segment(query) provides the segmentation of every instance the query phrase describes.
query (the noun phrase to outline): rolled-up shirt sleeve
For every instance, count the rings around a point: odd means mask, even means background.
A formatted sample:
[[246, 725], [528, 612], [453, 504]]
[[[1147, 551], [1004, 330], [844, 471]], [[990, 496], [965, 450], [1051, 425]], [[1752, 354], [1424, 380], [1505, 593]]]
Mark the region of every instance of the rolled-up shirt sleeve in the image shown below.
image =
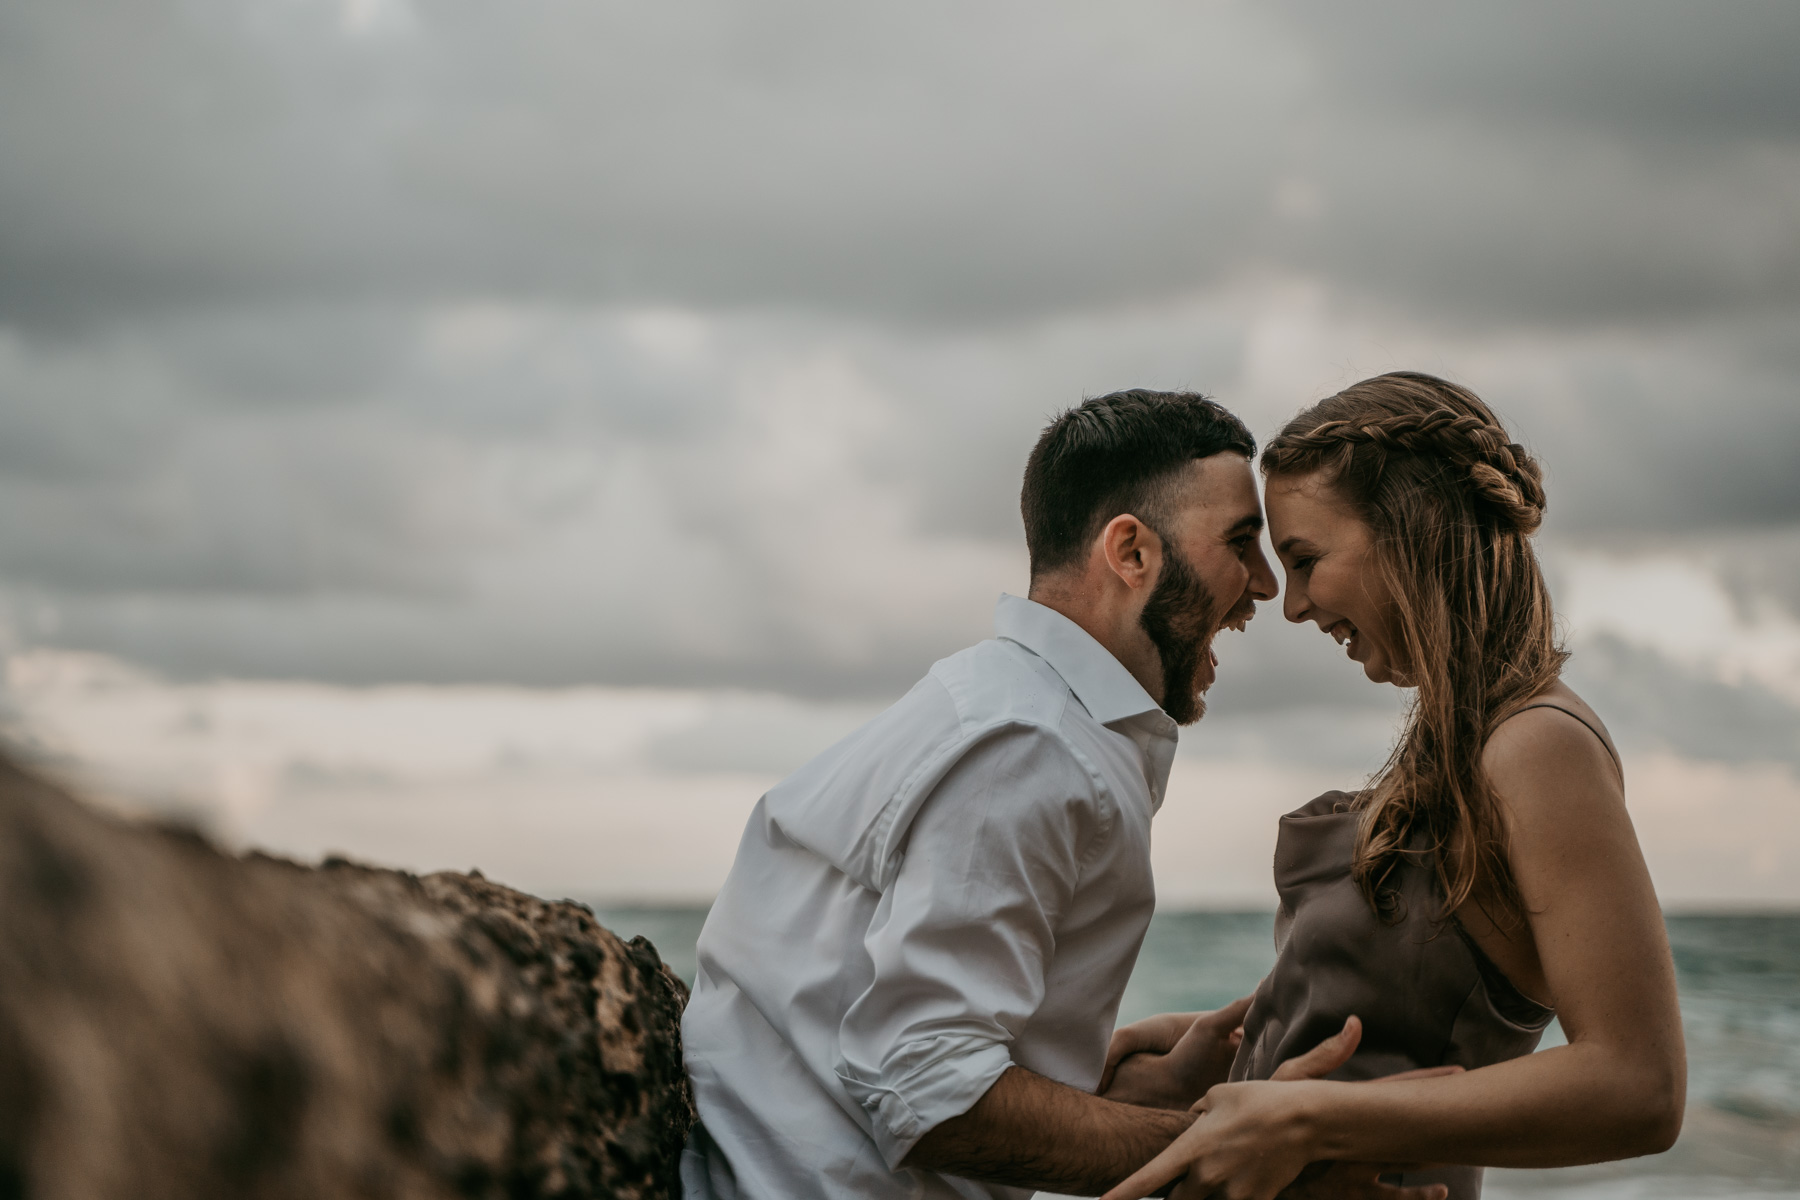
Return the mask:
[[943, 1121], [967, 1111], [1012, 1063], [1010, 1046], [1040, 1004], [1060, 916], [1073, 896], [1083, 866], [1111, 833], [1113, 806], [1088, 765], [1054, 730], [1024, 725], [1007, 727], [972, 746], [932, 792], [909, 830], [902, 864], [880, 903], [865, 942], [873, 968], [872, 982], [846, 1011], [839, 1033], [839, 1077], [847, 1094], [863, 1107], [884, 1160], [895, 1169], [921, 1136]]

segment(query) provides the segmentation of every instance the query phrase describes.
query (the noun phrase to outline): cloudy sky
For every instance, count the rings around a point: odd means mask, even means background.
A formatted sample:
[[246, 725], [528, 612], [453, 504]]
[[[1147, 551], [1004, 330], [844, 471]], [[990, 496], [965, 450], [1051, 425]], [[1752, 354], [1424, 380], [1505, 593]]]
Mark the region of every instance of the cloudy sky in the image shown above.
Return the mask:
[[[1086, 396], [1128, 386], [1191, 387], [1218, 396], [1265, 436], [1297, 408], [1363, 376], [1403, 365], [1451, 375], [1488, 397], [1547, 464], [1552, 508], [1541, 545], [1576, 656], [1571, 672], [1627, 746], [1634, 810], [1659, 881], [1671, 901], [1800, 902], [1800, 71], [1800, 8], [1790, 3], [1171, 3], [651, 4], [605, 0], [12, 0], [0, 10], [0, 617], [12, 736], [108, 796], [191, 813], [229, 837], [305, 855], [340, 849], [419, 867], [478, 864], [528, 887], [612, 896], [706, 896], [758, 791], [986, 629], [994, 595], [1025, 585], [1016, 481], [1045, 416]], [[1166, 897], [1262, 903], [1272, 816], [1379, 763], [1400, 700], [1273, 611], [1227, 642], [1211, 718], [1188, 736], [1157, 854]]]

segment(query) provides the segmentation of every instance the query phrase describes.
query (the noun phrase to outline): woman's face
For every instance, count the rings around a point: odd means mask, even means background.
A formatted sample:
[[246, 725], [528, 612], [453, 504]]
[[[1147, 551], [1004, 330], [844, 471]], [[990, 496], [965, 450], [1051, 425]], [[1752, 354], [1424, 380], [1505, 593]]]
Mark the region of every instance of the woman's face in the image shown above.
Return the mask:
[[1265, 500], [1270, 536], [1286, 574], [1284, 616], [1293, 623], [1311, 621], [1345, 647], [1349, 658], [1359, 663], [1370, 681], [1407, 686], [1407, 670], [1396, 627], [1393, 602], [1376, 563], [1370, 527], [1315, 474], [1270, 478], [1266, 485]]

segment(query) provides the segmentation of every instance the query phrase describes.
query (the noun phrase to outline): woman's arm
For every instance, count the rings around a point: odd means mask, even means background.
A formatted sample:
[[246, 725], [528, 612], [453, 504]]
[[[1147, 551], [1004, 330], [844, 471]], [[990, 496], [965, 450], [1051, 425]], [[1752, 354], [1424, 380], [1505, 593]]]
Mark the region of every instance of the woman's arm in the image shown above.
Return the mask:
[[1544, 978], [1570, 1044], [1449, 1078], [1356, 1084], [1330, 1082], [1229, 1084], [1214, 1089], [1201, 1104], [1205, 1117], [1106, 1200], [1136, 1198], [1192, 1166], [1191, 1180], [1174, 1194], [1220, 1188], [1236, 1200], [1271, 1198], [1307, 1162], [1322, 1159], [1440, 1162], [1528, 1167], [1573, 1165], [1659, 1152], [1672, 1144], [1680, 1128], [1685, 1092], [1685, 1057], [1666, 933], [1612, 762], [1592, 735], [1567, 715], [1541, 708], [1509, 720], [1489, 743], [1483, 763], [1509, 817], [1510, 857]]

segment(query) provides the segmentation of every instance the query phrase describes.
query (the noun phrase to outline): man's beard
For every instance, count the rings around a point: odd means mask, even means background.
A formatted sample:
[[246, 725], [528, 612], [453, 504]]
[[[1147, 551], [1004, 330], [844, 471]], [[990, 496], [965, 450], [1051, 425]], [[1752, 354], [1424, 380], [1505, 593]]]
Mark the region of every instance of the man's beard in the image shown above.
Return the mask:
[[[1202, 665], [1211, 666], [1211, 641], [1221, 625], [1218, 602], [1185, 558], [1166, 539], [1163, 569], [1141, 615], [1140, 624], [1158, 651], [1163, 673], [1163, 710], [1179, 725], [1191, 725], [1203, 717], [1206, 708], [1197, 681]], [[1254, 602], [1247, 593], [1226, 619], [1238, 625], [1254, 613]]]

